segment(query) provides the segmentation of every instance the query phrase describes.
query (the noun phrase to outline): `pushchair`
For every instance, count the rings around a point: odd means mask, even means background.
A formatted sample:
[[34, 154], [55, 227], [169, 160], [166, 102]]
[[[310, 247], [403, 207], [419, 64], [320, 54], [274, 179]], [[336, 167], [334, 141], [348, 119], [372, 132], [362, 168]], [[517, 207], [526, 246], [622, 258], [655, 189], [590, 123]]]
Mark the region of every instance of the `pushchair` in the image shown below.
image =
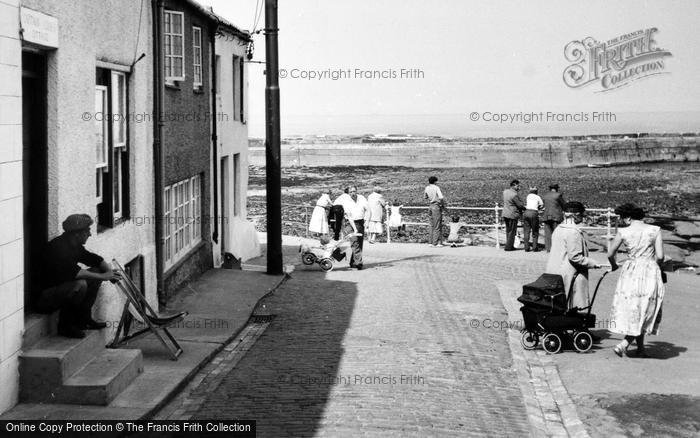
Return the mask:
[[[521, 344], [525, 350], [531, 350], [535, 348], [541, 343], [542, 347], [547, 353], [554, 354], [561, 351], [564, 339], [570, 340], [577, 352], [587, 352], [592, 348], [593, 339], [589, 329], [596, 326], [596, 316], [591, 312], [600, 284], [609, 271], [605, 271], [598, 281], [590, 304], [586, 307], [568, 309], [568, 305], [562, 277], [554, 274], [543, 274], [534, 282], [523, 286], [523, 293], [517, 300], [524, 304], [521, 308], [525, 327], [521, 330]], [[572, 287], [577, 276], [573, 277], [571, 285]]]
[[334, 265], [334, 261], [340, 262], [346, 257], [346, 253], [351, 246], [350, 239], [363, 235], [359, 233], [350, 233], [337, 240], [329, 240], [325, 242], [321, 241], [321, 244], [317, 246], [312, 246], [305, 244], [300, 245], [299, 251], [301, 254], [302, 263], [305, 265], [312, 265], [317, 262], [324, 272], [331, 271]]

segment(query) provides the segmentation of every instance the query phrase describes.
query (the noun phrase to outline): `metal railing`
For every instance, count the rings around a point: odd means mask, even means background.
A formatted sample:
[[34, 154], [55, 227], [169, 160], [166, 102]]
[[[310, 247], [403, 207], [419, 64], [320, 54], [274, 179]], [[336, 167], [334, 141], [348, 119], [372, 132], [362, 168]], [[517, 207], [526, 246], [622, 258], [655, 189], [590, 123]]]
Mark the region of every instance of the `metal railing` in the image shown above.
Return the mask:
[[[496, 202], [493, 207], [471, 207], [449, 206], [447, 210], [454, 211], [487, 211], [492, 213], [493, 222], [489, 223], [464, 223], [464, 226], [474, 228], [494, 229], [495, 234], [495, 244], [496, 248], [500, 248], [500, 235], [501, 229], [505, 229], [505, 224], [501, 222], [503, 208]], [[617, 217], [612, 208], [586, 208], [587, 217], [593, 217], [595, 223], [599, 217], [604, 217], [604, 226], [580, 226], [581, 229], [592, 231], [604, 231], [608, 250], [615, 234], [617, 226], [613, 226], [612, 218]], [[309, 237], [309, 224], [311, 213], [316, 205], [303, 205], [286, 203], [282, 203], [283, 217], [285, 210], [304, 210], [303, 217], [303, 221], [296, 221], [284, 220], [283, 224], [291, 225], [296, 224], [303, 224], [305, 230], [303, 233], [305, 237]], [[389, 226], [391, 214], [390, 205], [385, 207], [386, 213], [386, 220], [384, 221], [387, 243], [391, 243], [391, 229]], [[402, 206], [400, 210], [428, 210], [429, 206]], [[418, 222], [402, 221], [402, 224], [413, 226], [429, 226], [430, 224], [426, 222]], [[265, 215], [253, 215], [248, 218], [253, 220], [257, 225], [260, 219], [264, 219]], [[253, 201], [249, 200], [249, 202], [257, 202], [264, 203], [264, 201]], [[294, 231], [294, 234], [301, 235], [300, 233]], [[540, 228], [544, 225], [540, 223]]]

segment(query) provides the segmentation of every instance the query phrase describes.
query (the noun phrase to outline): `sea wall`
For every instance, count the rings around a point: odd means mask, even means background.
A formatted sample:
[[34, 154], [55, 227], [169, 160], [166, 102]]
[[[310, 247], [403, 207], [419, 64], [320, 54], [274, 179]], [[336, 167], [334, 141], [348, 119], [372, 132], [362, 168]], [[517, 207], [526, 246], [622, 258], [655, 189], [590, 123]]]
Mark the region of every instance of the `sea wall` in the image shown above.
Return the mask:
[[[315, 167], [338, 166], [372, 166], [443, 167], [481, 167], [564, 168], [606, 163], [621, 164], [668, 161], [700, 161], [700, 135], [658, 136], [633, 136], [610, 136], [574, 138], [500, 139], [431, 139], [415, 141], [403, 139], [399, 140], [375, 138], [371, 139], [361, 139], [302, 141], [283, 144], [281, 150], [281, 163], [282, 167], [305, 166]], [[265, 148], [251, 141], [250, 154], [250, 165], [265, 166]]]

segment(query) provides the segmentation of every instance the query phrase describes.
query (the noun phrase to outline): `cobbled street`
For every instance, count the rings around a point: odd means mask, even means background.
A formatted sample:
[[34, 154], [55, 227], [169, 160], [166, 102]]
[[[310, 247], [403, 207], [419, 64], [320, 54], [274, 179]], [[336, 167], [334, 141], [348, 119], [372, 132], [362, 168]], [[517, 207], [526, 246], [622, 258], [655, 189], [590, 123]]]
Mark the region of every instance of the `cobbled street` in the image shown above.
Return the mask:
[[482, 248], [433, 248], [405, 245], [367, 245], [364, 271], [347, 269], [347, 262], [341, 262], [327, 275], [316, 266], [298, 266], [291, 279], [259, 305], [258, 312], [277, 316], [237, 364], [212, 373], [190, 393], [182, 408], [168, 418], [215, 419], [256, 419], [258, 436], [344, 436], [373, 435], [451, 436], [486, 435], [521, 436], [529, 435], [528, 416], [509, 348], [505, 325], [521, 322], [509, 321], [493, 282], [504, 279], [529, 280], [537, 277], [545, 256], [517, 257]]

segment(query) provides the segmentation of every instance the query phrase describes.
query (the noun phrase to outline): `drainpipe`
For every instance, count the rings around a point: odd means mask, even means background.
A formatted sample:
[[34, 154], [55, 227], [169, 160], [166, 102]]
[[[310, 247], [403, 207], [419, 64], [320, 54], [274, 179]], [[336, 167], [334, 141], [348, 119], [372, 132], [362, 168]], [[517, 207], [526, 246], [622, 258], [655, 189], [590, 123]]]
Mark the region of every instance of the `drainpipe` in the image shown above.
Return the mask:
[[162, 50], [163, 44], [161, 27], [164, 10], [163, 0], [152, 0], [153, 21], [154, 61], [154, 73], [153, 77], [154, 85], [154, 112], [155, 116], [153, 138], [154, 179], [155, 193], [155, 219], [156, 265], [157, 289], [157, 296], [160, 303], [165, 305], [165, 297], [163, 287], [164, 268], [163, 249], [163, 222], [164, 218], [163, 199], [163, 167], [164, 157], [162, 139], [163, 141], [163, 121], [160, 116], [164, 106], [164, 73], [162, 59]]
[[216, 61], [215, 40], [218, 23], [216, 23], [210, 28], [211, 60], [211, 75], [212, 81], [211, 85], [212, 107], [212, 149], [213, 171], [212, 178], [213, 194], [214, 216], [214, 230], [212, 236], [213, 243], [218, 243], [218, 225], [219, 221], [218, 212], [218, 144], [217, 130], [216, 109], [216, 86], [218, 79], [216, 73]]

